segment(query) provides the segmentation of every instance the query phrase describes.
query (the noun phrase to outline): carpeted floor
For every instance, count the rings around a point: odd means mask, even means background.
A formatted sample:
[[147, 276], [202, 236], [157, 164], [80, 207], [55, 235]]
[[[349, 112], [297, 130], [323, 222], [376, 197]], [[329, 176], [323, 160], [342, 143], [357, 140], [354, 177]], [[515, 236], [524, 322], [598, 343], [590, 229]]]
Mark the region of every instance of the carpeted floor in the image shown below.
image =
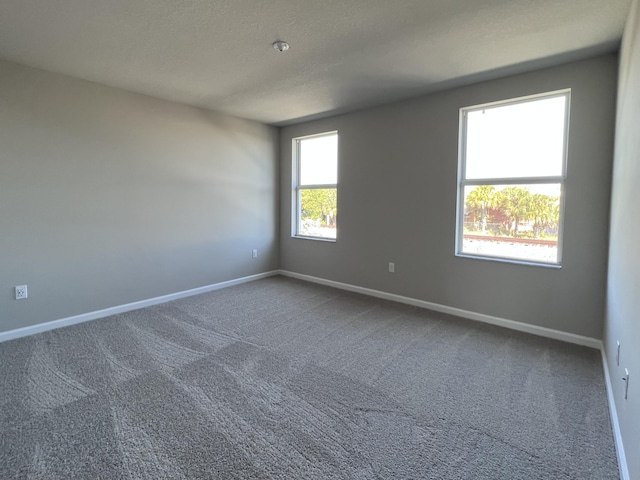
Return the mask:
[[618, 473], [599, 352], [420, 309], [281, 277], [275, 277], [0, 344], [0, 478], [48, 479], [202, 479], [271, 479], [618, 479]]

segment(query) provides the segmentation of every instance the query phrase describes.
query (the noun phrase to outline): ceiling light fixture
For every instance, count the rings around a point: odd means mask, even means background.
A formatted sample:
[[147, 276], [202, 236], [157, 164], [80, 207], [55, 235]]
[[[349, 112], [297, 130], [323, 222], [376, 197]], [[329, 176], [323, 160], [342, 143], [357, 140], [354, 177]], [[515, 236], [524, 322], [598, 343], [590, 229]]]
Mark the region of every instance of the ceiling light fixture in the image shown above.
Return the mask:
[[276, 41], [272, 44], [273, 48], [279, 51], [279, 52], [283, 52], [289, 49], [290, 47], [288, 43], [280, 40], [279, 40], [277, 41]]

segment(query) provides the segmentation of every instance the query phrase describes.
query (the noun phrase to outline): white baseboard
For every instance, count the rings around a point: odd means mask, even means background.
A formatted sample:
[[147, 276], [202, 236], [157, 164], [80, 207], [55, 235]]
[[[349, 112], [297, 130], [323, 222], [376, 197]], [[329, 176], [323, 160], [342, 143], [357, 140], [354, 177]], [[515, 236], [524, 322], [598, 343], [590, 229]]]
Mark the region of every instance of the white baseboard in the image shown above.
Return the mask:
[[630, 477], [623, 443], [620, 428], [614, 396], [609, 371], [607, 358], [604, 346], [601, 350], [605, 382], [607, 394], [612, 427], [615, 443], [621, 480], [630, 480]]
[[281, 275], [333, 287], [366, 295], [432, 310], [515, 330], [579, 345], [586, 346], [600, 350], [602, 345], [601, 340], [539, 326], [478, 313], [457, 308], [408, 297], [335, 281], [284, 270], [279, 270]]
[[275, 270], [230, 280], [188, 290], [108, 308], [83, 314], [12, 330], [0, 332], [0, 342], [2, 342], [51, 330], [85, 322], [109, 316], [155, 305], [191, 296], [209, 292], [244, 283], [268, 277], [278, 275], [279, 271]]

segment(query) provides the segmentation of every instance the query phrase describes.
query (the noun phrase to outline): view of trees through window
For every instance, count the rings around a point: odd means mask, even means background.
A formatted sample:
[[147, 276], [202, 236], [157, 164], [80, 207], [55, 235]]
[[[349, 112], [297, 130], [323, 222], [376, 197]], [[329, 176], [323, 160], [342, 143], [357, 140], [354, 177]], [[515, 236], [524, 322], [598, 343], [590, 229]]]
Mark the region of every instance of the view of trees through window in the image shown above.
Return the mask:
[[336, 131], [319, 134], [295, 139], [294, 162], [297, 173], [296, 178], [296, 236], [313, 238], [330, 239], [337, 239], [337, 186], [338, 136]]
[[570, 97], [570, 90], [564, 90], [463, 108], [459, 111], [461, 119], [456, 254], [547, 264], [560, 264], [561, 246], [563, 187], [565, 181]]
[[327, 188], [325, 189], [305, 189], [301, 190], [300, 209], [301, 233], [311, 236], [331, 238], [336, 238], [335, 232], [337, 216], [337, 188]]
[[558, 235], [560, 224], [560, 184], [547, 184], [543, 186], [537, 185], [482, 185], [465, 188], [464, 233], [463, 240], [465, 252], [471, 253], [493, 255], [499, 254], [506, 257], [521, 258], [526, 255], [527, 259], [549, 262], [557, 262]]

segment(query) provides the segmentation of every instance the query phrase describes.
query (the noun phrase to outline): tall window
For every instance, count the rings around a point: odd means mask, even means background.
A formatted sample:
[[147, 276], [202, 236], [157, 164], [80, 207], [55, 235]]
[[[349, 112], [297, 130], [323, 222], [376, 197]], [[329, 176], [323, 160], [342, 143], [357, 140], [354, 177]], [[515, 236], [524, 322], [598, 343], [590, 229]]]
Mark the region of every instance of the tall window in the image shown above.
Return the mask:
[[481, 257], [529, 263], [557, 265], [561, 263], [563, 196], [565, 179], [570, 97], [570, 90], [561, 91], [460, 109], [460, 145], [456, 255]]
[[329, 132], [316, 135], [303, 137], [294, 139], [294, 164], [293, 173], [295, 214], [293, 220], [294, 224], [292, 229], [294, 236], [309, 238], [335, 240], [337, 236], [337, 152], [338, 136], [337, 132]]

